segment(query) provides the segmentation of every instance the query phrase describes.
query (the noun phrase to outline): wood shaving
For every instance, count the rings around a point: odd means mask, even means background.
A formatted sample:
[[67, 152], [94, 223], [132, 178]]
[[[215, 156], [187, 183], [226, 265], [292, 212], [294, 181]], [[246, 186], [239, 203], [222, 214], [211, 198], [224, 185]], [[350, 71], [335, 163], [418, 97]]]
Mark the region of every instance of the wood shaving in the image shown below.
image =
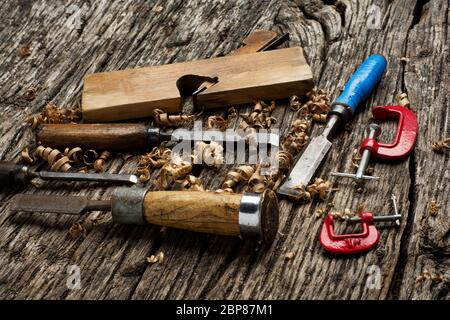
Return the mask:
[[33, 164], [34, 163], [36, 159], [31, 155], [30, 156], [29, 150], [30, 149], [26, 148], [21, 152], [21, 156], [23, 160], [29, 164]]
[[188, 191], [205, 191], [202, 180], [192, 175], [187, 175], [184, 180], [182, 180], [176, 181], [175, 188], [177, 190]]
[[88, 166], [92, 166], [98, 158], [98, 153], [94, 150], [91, 149], [86, 151], [83, 154], [83, 163]]
[[44, 183], [45, 183], [42, 179], [38, 178], [35, 178], [31, 180], [30, 183], [32, 185], [36, 188], [40, 188], [43, 187]]
[[83, 161], [83, 152], [81, 148], [80, 147], [76, 147], [71, 149], [69, 148], [67, 148], [65, 149], [63, 154], [68, 157], [70, 161], [77, 163], [82, 163]]
[[408, 97], [406, 93], [402, 93], [396, 97], [396, 99], [399, 105], [408, 108], [410, 108], [410, 103]]
[[230, 107], [227, 111], [227, 119], [230, 120], [237, 117], [237, 111], [234, 107]]
[[444, 276], [442, 274], [434, 273], [434, 274], [426, 270], [425, 270], [416, 278], [416, 282], [423, 282], [427, 280], [430, 280], [434, 282], [441, 282], [444, 280]]
[[199, 115], [185, 115], [181, 114], [177, 115], [170, 115], [162, 110], [160, 109], [155, 109], [154, 111], [154, 115], [155, 123], [160, 126], [167, 127], [178, 126], [183, 124], [186, 123], [194, 121]]
[[27, 44], [22, 46], [18, 49], [18, 53], [21, 58], [24, 58], [31, 55], [31, 44]]
[[182, 160], [179, 156], [172, 156], [171, 161], [164, 164], [162, 167], [158, 177], [156, 181], [157, 184], [161, 189], [166, 190], [170, 188], [177, 180], [181, 180], [185, 178], [192, 170], [192, 165], [190, 162]]
[[164, 253], [161, 251], [155, 255], [151, 255], [150, 257], [147, 257], [147, 262], [151, 264], [160, 263], [162, 263], [164, 260]]
[[212, 140], [209, 144], [202, 141], [195, 143], [194, 154], [194, 163], [203, 163], [208, 166], [217, 166], [215, 167], [221, 166], [224, 162], [224, 155], [223, 157], [224, 150], [222, 145]]
[[326, 197], [329, 192], [334, 191], [334, 189], [331, 189], [331, 182], [329, 181], [324, 180], [320, 178], [316, 178], [314, 182], [310, 184], [305, 188], [299, 187], [296, 189], [300, 191], [299, 200], [303, 200], [308, 202], [312, 201], [313, 198], [318, 197], [322, 200], [325, 200]]
[[108, 151], [103, 151], [97, 160], [94, 161], [93, 167], [96, 172], [104, 172], [105, 170], [105, 165], [107, 160], [111, 157], [111, 153]]
[[71, 169], [70, 161], [68, 157], [63, 155], [59, 150], [50, 148], [48, 147], [38, 146], [34, 152], [34, 156], [42, 159], [47, 161], [50, 166], [50, 171], [59, 171], [66, 172]]
[[356, 216], [356, 213], [353, 213], [349, 208], [345, 208], [343, 212], [338, 211], [334, 211], [330, 212], [333, 217], [338, 219], [345, 220], [346, 220], [352, 217]]
[[72, 225], [69, 230], [69, 235], [74, 239], [76, 239], [85, 234], [85, 229], [81, 224], [77, 222], [77, 223], [72, 224]]
[[298, 111], [301, 107], [302, 105], [298, 96], [294, 95], [290, 97], [289, 102], [289, 108], [294, 111]]
[[321, 218], [325, 216], [327, 212], [328, 211], [324, 208], [317, 208], [315, 212], [316, 219], [317, 218]]
[[37, 90], [34, 88], [28, 88], [23, 95], [24, 99], [28, 101], [32, 101], [36, 98]]
[[234, 192], [239, 184], [243, 182], [247, 182], [252, 176], [255, 172], [255, 169], [251, 166], [246, 165], [242, 165], [228, 172], [225, 176], [225, 180], [222, 185], [221, 189], [217, 190], [217, 192]]
[[253, 111], [249, 114], [242, 114], [241, 116], [245, 122], [249, 125], [253, 126], [255, 128], [262, 128], [266, 129], [270, 128], [273, 123], [277, 122], [275, 118], [270, 115], [276, 107], [275, 101], [271, 101], [270, 105], [266, 104], [263, 100], [260, 101], [255, 101], [255, 105]]
[[330, 99], [328, 95], [325, 90], [314, 88], [306, 94], [307, 99], [308, 98], [307, 102], [297, 109], [297, 112], [304, 117], [313, 117], [315, 114], [317, 119], [321, 119], [320, 115], [327, 115], [330, 110]]
[[266, 184], [267, 182], [265, 177], [261, 175], [261, 166], [258, 166], [258, 167], [248, 181], [248, 187], [249, 187], [248, 191], [258, 193], [263, 193], [266, 188]]
[[432, 148], [434, 152], [442, 154], [443, 153], [446, 151], [450, 150], [450, 137], [444, 139], [433, 143]]
[[440, 206], [435, 200], [434, 200], [430, 202], [428, 210], [429, 215], [433, 217], [437, 216], [438, 212], [439, 212]]
[[154, 168], [160, 168], [170, 161], [171, 157], [171, 150], [164, 147], [154, 147], [151, 152], [144, 154], [139, 157], [137, 173], [139, 174], [139, 179], [141, 183], [147, 182], [150, 178], [151, 173]]
[[64, 108], [60, 108], [56, 106], [53, 102], [49, 102], [43, 109], [41, 113], [32, 116], [26, 119], [26, 122], [30, 124], [32, 129], [34, 129], [40, 124], [55, 124], [70, 123], [77, 122], [81, 120], [81, 109], [78, 107]]
[[228, 120], [221, 116], [209, 116], [207, 122], [207, 128], [209, 129], [213, 129], [215, 128], [221, 131], [226, 131], [224, 130], [228, 129]]
[[295, 257], [295, 253], [293, 252], [287, 252], [284, 257], [285, 257], [285, 260], [291, 260]]
[[158, 4], [159, 5], [155, 5], [152, 9], [151, 11], [157, 13], [161, 13], [164, 9], [164, 7], [163, 6]]

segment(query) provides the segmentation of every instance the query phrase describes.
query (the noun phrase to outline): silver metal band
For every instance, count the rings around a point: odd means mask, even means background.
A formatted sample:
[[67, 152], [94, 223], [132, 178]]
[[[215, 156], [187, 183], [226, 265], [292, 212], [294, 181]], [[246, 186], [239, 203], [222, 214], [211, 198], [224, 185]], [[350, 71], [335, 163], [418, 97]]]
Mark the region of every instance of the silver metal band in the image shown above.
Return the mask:
[[111, 209], [113, 221], [120, 224], [134, 224], [141, 225], [146, 223], [143, 216], [144, 210], [144, 202], [145, 196], [148, 190], [144, 188], [138, 188], [122, 187], [115, 190], [112, 196], [112, 209]]
[[241, 200], [239, 212], [239, 220], [240, 232], [242, 236], [254, 236], [261, 237], [262, 233], [261, 220], [261, 212], [262, 194], [254, 193], [245, 193]]

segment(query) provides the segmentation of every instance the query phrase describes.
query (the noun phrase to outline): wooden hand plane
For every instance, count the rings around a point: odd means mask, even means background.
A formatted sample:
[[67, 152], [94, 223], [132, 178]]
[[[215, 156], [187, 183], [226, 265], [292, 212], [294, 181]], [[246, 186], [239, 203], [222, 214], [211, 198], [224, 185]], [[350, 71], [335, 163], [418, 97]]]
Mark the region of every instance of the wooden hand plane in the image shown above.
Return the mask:
[[[154, 116], [154, 109], [160, 109], [168, 113], [182, 113], [182, 96], [187, 93], [181, 91], [189, 87], [196, 98], [196, 105], [202, 108], [226, 107], [249, 103], [255, 100], [269, 100], [304, 94], [313, 88], [312, 71], [305, 59], [302, 48], [297, 47], [266, 51], [278, 45], [280, 41], [276, 33], [259, 29], [243, 40], [246, 45], [227, 56], [193, 61], [125, 70], [91, 74], [85, 77], [82, 101], [82, 114], [85, 122], [107, 122]], [[205, 79], [215, 79], [201, 90], [197, 90]]]

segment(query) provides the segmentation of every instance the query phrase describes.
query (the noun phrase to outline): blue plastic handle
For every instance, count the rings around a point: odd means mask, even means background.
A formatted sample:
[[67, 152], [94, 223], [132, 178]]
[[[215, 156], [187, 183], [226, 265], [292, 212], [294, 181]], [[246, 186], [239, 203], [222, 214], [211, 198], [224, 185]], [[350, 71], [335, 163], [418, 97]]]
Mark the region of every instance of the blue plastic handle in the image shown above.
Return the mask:
[[340, 96], [332, 104], [341, 104], [350, 107], [353, 113], [354, 113], [356, 109], [362, 102], [366, 100], [372, 91], [379, 82], [387, 66], [387, 61], [383, 56], [376, 54], [367, 58], [358, 68], [346, 84], [344, 89]]

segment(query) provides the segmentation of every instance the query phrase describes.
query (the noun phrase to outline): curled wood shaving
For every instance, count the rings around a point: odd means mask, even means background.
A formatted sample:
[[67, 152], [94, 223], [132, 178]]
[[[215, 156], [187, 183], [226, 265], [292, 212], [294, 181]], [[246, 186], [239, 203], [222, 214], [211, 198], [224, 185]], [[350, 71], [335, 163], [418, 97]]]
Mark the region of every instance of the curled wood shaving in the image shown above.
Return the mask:
[[406, 93], [402, 93], [396, 97], [396, 99], [399, 105], [408, 108], [410, 108], [410, 103], [408, 97]]
[[285, 257], [285, 260], [291, 260], [295, 257], [295, 253], [293, 252], [287, 252], [284, 257]]
[[271, 101], [271, 105], [267, 105], [264, 101], [256, 101], [255, 103], [254, 110], [250, 114], [246, 114], [240, 115], [246, 123], [256, 128], [264, 128], [269, 129], [276, 121], [275, 117], [271, 117], [271, 114], [276, 107], [275, 101]]
[[30, 55], [31, 55], [31, 44], [27, 44], [22, 46], [18, 49], [18, 53], [21, 58], [24, 58]]
[[176, 181], [177, 187], [176, 189], [179, 190], [201, 191], [204, 191], [203, 183], [201, 179], [196, 177], [192, 175], [187, 175], [184, 180], [178, 181]]
[[34, 162], [36, 159], [31, 155], [30, 154], [28, 148], [26, 148], [21, 152], [21, 156], [24, 161], [30, 164], [34, 163]]
[[33, 154], [36, 156], [47, 161], [50, 166], [50, 171], [61, 171], [66, 172], [71, 169], [70, 161], [68, 157], [63, 155], [59, 150], [50, 148], [48, 147], [38, 146]]
[[164, 164], [161, 169], [160, 173], [156, 182], [162, 190], [167, 190], [178, 180], [184, 179], [192, 170], [192, 166], [191, 162], [186, 161], [182, 160], [179, 156], [172, 156], [171, 161]]
[[427, 280], [430, 280], [434, 282], [441, 282], [444, 280], [444, 276], [442, 274], [436, 273], [432, 273], [426, 270], [425, 270], [416, 278], [416, 282], [423, 282]]
[[70, 148], [66, 148], [64, 151], [64, 156], [67, 156], [69, 159], [70, 160], [76, 163], [82, 163], [83, 159], [83, 152], [81, 148], [80, 147], [76, 147], [71, 149]]
[[90, 150], [85, 151], [83, 155], [83, 163], [88, 166], [92, 166], [94, 163], [98, 158], [98, 153], [94, 150], [90, 149]]
[[428, 211], [429, 215], [433, 217], [437, 215], [439, 211], [440, 205], [434, 200], [432, 200], [429, 205], [429, 207]]
[[155, 255], [151, 255], [150, 257], [147, 257], [147, 262], [151, 264], [160, 263], [162, 263], [164, 259], [164, 253], [161, 251]]
[[225, 181], [223, 182], [222, 187], [222, 188], [216, 191], [220, 192], [222, 191], [227, 192], [235, 192], [235, 188], [239, 185], [239, 183], [248, 181], [252, 176], [255, 172], [255, 169], [251, 166], [246, 165], [242, 165], [228, 172], [225, 177]]
[[98, 172], [104, 172], [105, 170], [105, 164], [107, 160], [111, 157], [111, 153], [108, 151], [103, 151], [97, 160], [96, 159], [93, 165], [95, 171]]
[[330, 99], [325, 90], [315, 88], [306, 94], [308, 101], [302, 106], [301, 110], [305, 110], [306, 113], [310, 115], [327, 115], [330, 110]]
[[249, 190], [250, 192], [261, 193], [266, 189], [266, 181], [265, 177], [261, 175], [261, 167], [259, 166], [255, 171], [248, 181]]
[[181, 125], [188, 122], [194, 121], [199, 115], [185, 115], [181, 114], [177, 115], [170, 115], [162, 110], [160, 109], [155, 109], [154, 111], [154, 115], [155, 123], [158, 125], [166, 127], [177, 126]]
[[43, 109], [41, 113], [30, 117], [25, 121], [30, 124], [32, 129], [34, 129], [40, 124], [48, 123], [49, 124], [54, 124], [69, 123], [78, 122], [81, 118], [81, 110], [78, 106], [69, 108], [60, 108], [56, 106], [53, 102], [49, 102]]
[[294, 95], [290, 97], [289, 101], [289, 105], [290, 109], [294, 111], [298, 111], [301, 107], [302, 105], [298, 96]]
[[356, 214], [352, 212], [349, 208], [345, 208], [344, 211], [333, 211], [332, 210], [331, 215], [335, 218], [343, 220], [346, 220], [352, 217], [356, 216]]
[[331, 187], [331, 183], [330, 181], [326, 181], [320, 178], [316, 178], [314, 182], [310, 184], [305, 188], [299, 187], [296, 189], [300, 191], [299, 199], [302, 200], [309, 202], [314, 198], [318, 196], [321, 200], [325, 200], [326, 197], [329, 192], [334, 191]]
[[23, 95], [24, 99], [28, 101], [33, 101], [36, 97], [37, 92], [36, 88], [30, 87], [32, 88], [28, 88]]
[[147, 182], [150, 178], [151, 171], [155, 168], [160, 168], [170, 161], [171, 157], [171, 150], [164, 147], [154, 147], [151, 152], [141, 155], [139, 159], [137, 172], [139, 175], [139, 179], [141, 183]]
[[194, 163], [198, 163], [202, 162], [208, 166], [214, 166], [218, 167], [224, 163], [223, 150], [223, 146], [218, 143], [212, 140], [209, 144], [202, 141], [196, 143], [194, 150]]
[[236, 117], [237, 117], [237, 111], [234, 107], [230, 107], [227, 111], [227, 119], [230, 120]]
[[72, 224], [72, 225], [68, 231], [70, 236], [74, 239], [76, 239], [85, 234], [85, 228], [81, 224], [77, 222], [77, 223]]
[[443, 151], [450, 150], [450, 137], [433, 143], [432, 148], [434, 152], [443, 154], [445, 152]]
[[210, 129], [216, 128], [220, 130], [221, 131], [225, 131], [228, 127], [228, 120], [221, 116], [209, 116], [207, 122], [207, 128]]

